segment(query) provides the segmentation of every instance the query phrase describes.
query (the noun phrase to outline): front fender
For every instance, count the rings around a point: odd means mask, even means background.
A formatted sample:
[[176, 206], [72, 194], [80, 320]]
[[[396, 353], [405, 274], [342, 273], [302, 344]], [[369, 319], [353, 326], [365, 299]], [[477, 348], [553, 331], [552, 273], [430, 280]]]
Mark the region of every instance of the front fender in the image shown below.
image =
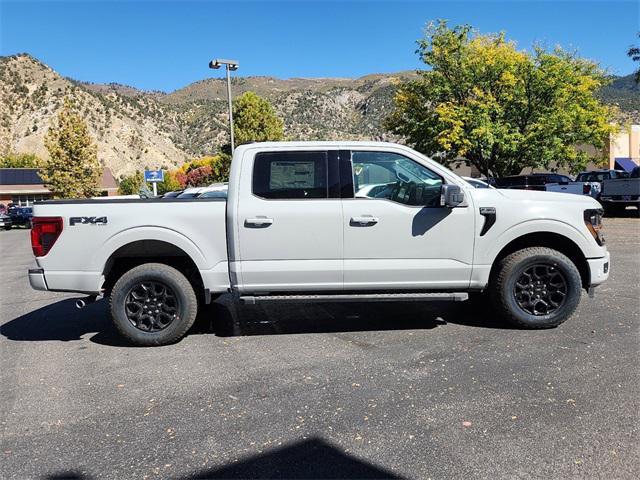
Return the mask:
[[534, 233], [552, 233], [560, 235], [570, 240], [578, 246], [586, 258], [602, 257], [602, 248], [597, 245], [592, 237], [588, 236], [588, 231], [583, 232], [574, 225], [558, 220], [549, 219], [525, 221], [512, 226], [495, 237], [478, 242], [478, 249], [475, 263], [482, 265], [491, 265], [495, 260], [502, 249], [510, 243], [515, 240], [526, 235]]

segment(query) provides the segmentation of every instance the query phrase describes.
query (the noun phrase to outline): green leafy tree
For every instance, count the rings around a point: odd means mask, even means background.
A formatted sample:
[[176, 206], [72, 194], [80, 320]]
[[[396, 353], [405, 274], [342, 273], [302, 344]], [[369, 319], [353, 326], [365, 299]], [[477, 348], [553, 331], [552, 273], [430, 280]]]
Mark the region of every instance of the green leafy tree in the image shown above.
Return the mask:
[[34, 154], [26, 154], [10, 153], [0, 158], [0, 168], [39, 168], [43, 163], [41, 159]]
[[[640, 62], [640, 45], [630, 47], [627, 53], [628, 55], [632, 60], [636, 62]], [[636, 83], [640, 83], [640, 67], [636, 70], [635, 77]], [[638, 37], [640, 38], [640, 33], [638, 33]]]
[[77, 198], [94, 196], [98, 194], [98, 188], [102, 170], [97, 158], [97, 148], [90, 137], [87, 126], [81, 117], [74, 111], [72, 102], [66, 98], [64, 105], [45, 137], [45, 145], [49, 153], [49, 160], [44, 163], [41, 169], [41, 177], [49, 189], [59, 198]]
[[120, 195], [133, 195], [138, 194], [142, 185], [144, 181], [144, 176], [142, 171], [136, 170], [136, 172], [130, 175], [126, 176], [121, 176], [120, 178], [118, 191]]
[[164, 181], [157, 184], [157, 189], [159, 194], [163, 194], [169, 192], [179, 190], [184, 187], [180, 184], [176, 177], [176, 172], [167, 171], [164, 175]]
[[582, 169], [591, 160], [601, 159], [604, 153], [592, 157], [578, 145], [592, 145], [601, 152], [613, 128], [610, 122], [615, 111], [600, 102], [594, 95], [607, 81], [605, 74], [597, 65], [558, 48], [550, 52], [535, 46], [531, 54], [517, 49], [514, 43], [506, 40], [503, 34], [480, 35], [467, 25], [449, 28], [444, 20], [428, 26], [424, 38], [418, 42], [418, 54], [429, 69], [420, 73], [420, 79], [400, 85], [395, 96], [395, 109], [385, 123], [390, 130], [405, 137], [415, 148], [449, 165], [462, 161], [488, 176], [519, 174], [524, 167]]
[[240, 144], [252, 141], [262, 142], [263, 141], [275, 141], [282, 140], [284, 136], [283, 121], [277, 116], [274, 109], [269, 101], [249, 91], [236, 98], [233, 103], [234, 131], [236, 144]]

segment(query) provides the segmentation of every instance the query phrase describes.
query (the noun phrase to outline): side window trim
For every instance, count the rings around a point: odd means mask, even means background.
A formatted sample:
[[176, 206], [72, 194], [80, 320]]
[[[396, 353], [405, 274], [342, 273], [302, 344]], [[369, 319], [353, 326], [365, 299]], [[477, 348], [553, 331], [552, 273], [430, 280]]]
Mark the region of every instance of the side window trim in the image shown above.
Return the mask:
[[351, 150], [339, 150], [339, 166], [340, 188], [340, 198], [345, 199], [354, 199], [355, 195], [353, 177], [352, 152]]

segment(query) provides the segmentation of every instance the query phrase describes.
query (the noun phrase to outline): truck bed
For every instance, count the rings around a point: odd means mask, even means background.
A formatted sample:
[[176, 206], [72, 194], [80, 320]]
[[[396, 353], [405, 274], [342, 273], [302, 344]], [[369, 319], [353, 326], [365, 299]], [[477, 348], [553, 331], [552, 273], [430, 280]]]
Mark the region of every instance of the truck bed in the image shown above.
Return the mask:
[[224, 291], [229, 283], [227, 264], [226, 226], [226, 198], [186, 199], [110, 199], [52, 200], [36, 203], [34, 207], [34, 217], [63, 217], [63, 231], [47, 255], [37, 258], [38, 267], [44, 269], [49, 290], [63, 290], [82, 291], [90, 293], [99, 292], [103, 282], [103, 267], [109, 264], [110, 252], [118, 252], [127, 255], [127, 247], [133, 256], [152, 241], [155, 248], [162, 242], [177, 247], [192, 258], [201, 274], [205, 287], [211, 291]]

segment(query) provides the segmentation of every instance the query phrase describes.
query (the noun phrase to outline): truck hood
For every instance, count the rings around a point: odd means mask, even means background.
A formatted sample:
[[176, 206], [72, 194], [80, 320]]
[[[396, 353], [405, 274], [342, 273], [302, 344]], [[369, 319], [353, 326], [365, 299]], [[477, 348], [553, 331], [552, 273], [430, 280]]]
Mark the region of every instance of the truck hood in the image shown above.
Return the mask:
[[563, 203], [572, 203], [584, 205], [587, 208], [602, 208], [598, 201], [587, 195], [581, 195], [566, 193], [539, 191], [511, 189], [497, 189], [494, 191], [508, 199], [515, 201], [536, 203], [540, 202]]

